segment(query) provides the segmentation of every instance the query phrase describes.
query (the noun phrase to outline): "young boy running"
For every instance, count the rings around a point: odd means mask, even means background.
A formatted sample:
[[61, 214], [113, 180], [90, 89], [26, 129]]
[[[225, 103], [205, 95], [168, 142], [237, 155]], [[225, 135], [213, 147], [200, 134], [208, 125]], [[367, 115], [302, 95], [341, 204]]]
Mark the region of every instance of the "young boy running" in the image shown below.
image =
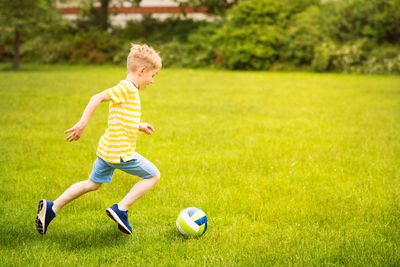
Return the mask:
[[36, 220], [36, 228], [40, 234], [45, 234], [50, 223], [62, 207], [73, 200], [88, 192], [99, 189], [102, 183], [110, 183], [115, 169], [119, 169], [130, 174], [144, 178], [135, 184], [125, 197], [118, 203], [106, 209], [106, 214], [117, 223], [119, 229], [126, 234], [131, 234], [132, 229], [128, 222], [128, 208], [138, 199], [151, 189], [160, 180], [160, 173], [154, 165], [135, 151], [139, 130], [149, 135], [155, 130], [149, 123], [140, 123], [141, 109], [139, 92], [153, 82], [154, 77], [161, 68], [161, 59], [157, 52], [146, 45], [133, 44], [127, 59], [127, 78], [119, 82], [116, 86], [95, 95], [91, 98], [79, 122], [64, 132], [69, 134], [66, 138], [69, 142], [78, 140], [81, 136], [92, 115], [101, 102], [110, 101], [109, 108], [108, 127], [99, 142], [97, 150], [97, 158], [93, 164], [93, 168], [88, 180], [75, 183], [53, 202], [43, 199], [39, 201], [38, 214]]

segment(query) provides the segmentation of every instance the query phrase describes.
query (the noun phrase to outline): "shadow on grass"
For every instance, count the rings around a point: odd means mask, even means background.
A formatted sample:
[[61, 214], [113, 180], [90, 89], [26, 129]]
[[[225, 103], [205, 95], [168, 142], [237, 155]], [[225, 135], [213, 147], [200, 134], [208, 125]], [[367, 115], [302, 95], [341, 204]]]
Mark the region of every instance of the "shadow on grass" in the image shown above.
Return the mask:
[[0, 64], [0, 72], [14, 72], [18, 73], [31, 72], [36, 72], [38, 71], [38, 67], [36, 66], [23, 66], [18, 69], [16, 69], [10, 64]]
[[8, 229], [6, 228], [0, 229], [0, 248], [14, 249], [23, 246], [40, 246], [45, 245], [45, 247], [50, 247], [55, 246], [61, 249], [72, 250], [76, 250], [90, 248], [96, 249], [97, 248], [103, 248], [123, 245], [127, 242], [131, 242], [133, 236], [127, 235], [121, 232], [117, 229], [112, 229], [108, 226], [103, 226], [96, 229], [67, 230], [59, 231], [53, 229], [44, 235], [40, 235], [35, 228], [23, 229]]
[[[142, 243], [148, 236], [140, 231], [134, 231], [130, 236], [119, 231], [115, 223], [111, 222], [103, 224], [96, 224], [92, 227], [88, 226], [80, 228], [77, 226], [73, 226], [66, 228], [49, 227], [48, 232], [44, 235], [40, 235], [35, 228], [34, 224], [15, 225], [11, 225], [4, 227], [0, 227], [0, 248], [11, 249], [17, 249], [23, 247], [31, 247], [32, 249], [47, 248], [57, 248], [61, 250], [74, 251], [78, 251], [81, 249], [99, 249], [113, 247], [122, 247], [140, 239]], [[182, 235], [175, 227], [165, 227], [155, 238], [159, 241], [171, 243], [185, 243], [191, 240], [202, 239], [202, 236], [198, 237], [191, 237]], [[154, 235], [150, 234], [148, 237], [154, 238]]]
[[52, 242], [56, 243], [61, 249], [71, 250], [88, 249], [92, 249], [123, 246], [128, 242], [131, 242], [133, 236], [124, 234], [117, 229], [83, 229], [85, 230], [75, 231], [71, 235], [67, 235], [63, 233], [58, 233], [52, 236]]
[[203, 237], [201, 236], [197, 236], [199, 237], [193, 236], [186, 236], [182, 234], [175, 228], [172, 228], [167, 231], [166, 232], [168, 238], [173, 242], [186, 242], [192, 240], [200, 239]]

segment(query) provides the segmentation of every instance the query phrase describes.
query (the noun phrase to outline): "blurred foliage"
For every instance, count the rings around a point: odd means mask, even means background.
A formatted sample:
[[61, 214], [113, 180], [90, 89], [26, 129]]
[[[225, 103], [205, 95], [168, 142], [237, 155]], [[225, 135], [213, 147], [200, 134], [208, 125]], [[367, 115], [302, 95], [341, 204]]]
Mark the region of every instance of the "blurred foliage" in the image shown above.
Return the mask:
[[382, 43], [386, 42], [393, 43], [400, 43], [400, 0], [348, 0], [333, 2], [324, 5], [322, 10], [324, 14], [326, 28], [327, 34], [336, 41], [340, 42], [344, 42], [361, 38], [367, 38], [376, 43]]
[[163, 21], [157, 20], [153, 16], [149, 15], [145, 15], [141, 21], [129, 21], [124, 28], [114, 27], [113, 31], [119, 35], [122, 38], [127, 40], [141, 38], [149, 42], [168, 42], [175, 39], [179, 41], [185, 41], [188, 39], [189, 35], [195, 32], [201, 27], [208, 23], [201, 21], [195, 21], [191, 19], [187, 19], [174, 16], [168, 18]]
[[194, 9], [201, 7], [206, 7], [208, 8], [207, 13], [214, 14], [223, 14], [229, 8], [237, 4], [240, 0], [173, 0], [178, 3], [180, 7], [193, 6], [196, 8]]
[[107, 32], [97, 31], [91, 31], [79, 34], [64, 34], [60, 39], [48, 38], [46, 41], [46, 46], [43, 46], [43, 36], [38, 36], [33, 38], [28, 42], [25, 43], [22, 48], [22, 53], [27, 61], [37, 61], [45, 63], [67, 62], [72, 63], [101, 63], [113, 61], [115, 52], [121, 50], [123, 43], [119, 42], [120, 40]]
[[281, 30], [272, 25], [260, 27], [257, 25], [249, 25], [245, 27], [231, 27], [227, 26], [218, 31], [219, 43], [219, 49], [223, 52], [222, 56], [227, 68], [232, 69], [253, 69], [258, 70], [269, 69], [272, 63], [278, 59], [278, 49], [281, 44], [280, 39]]
[[223, 57], [226, 69], [276, 69], [273, 65], [294, 65], [300, 68], [311, 65], [312, 70], [319, 71], [359, 72], [370, 73], [399, 73], [398, 69], [400, 53], [400, 0], [372, 0], [368, 1], [356, 0], [331, 1], [324, 3], [317, 1], [307, 1], [247, 0], [240, 3], [230, 11], [223, 27], [215, 32], [219, 40], [217, 46]]
[[56, 15], [55, 4], [55, 0], [22, 0], [16, 1], [4, 0], [0, 0], [0, 18], [2, 33], [3, 34], [4, 29], [8, 28], [10, 32], [12, 32], [18, 29], [20, 32], [29, 31], [40, 28], [43, 29], [49, 28], [50, 24], [53, 20]]
[[297, 1], [295, 5], [289, 1], [270, 0], [256, 1], [244, 1], [240, 3], [232, 9], [223, 28], [217, 31], [217, 35], [219, 40], [219, 48], [223, 53], [223, 57], [227, 68], [232, 69], [251, 69], [262, 70], [269, 69], [273, 63], [283, 59], [285, 55], [285, 46], [288, 46], [288, 27], [290, 20], [296, 13], [305, 9], [306, 7], [316, 3], [316, 1], [306, 0]]
[[13, 66], [17, 69], [20, 65], [20, 47], [23, 42], [29, 38], [29, 36], [48, 30], [50, 26], [57, 16], [57, 13], [55, 7], [55, 0], [22, 0], [16, 1], [0, 0], [0, 33], [1, 31], [0, 40], [0, 51], [6, 55], [13, 57]]
[[[183, 16], [175, 16], [161, 21], [149, 15], [144, 17], [142, 21], [129, 21], [125, 27], [110, 27], [106, 32], [94, 26], [82, 17], [71, 23], [64, 20], [53, 22], [50, 27], [42, 28], [41, 33], [31, 30], [26, 32], [21, 52], [24, 60], [49, 63], [62, 62], [102, 63], [111, 62], [124, 65], [131, 42], [147, 43], [161, 52], [164, 67], [204, 67], [253, 70], [309, 69], [321, 72], [327, 71], [373, 73], [400, 73], [400, 0], [348, 0], [334, 1], [304, 0], [293, 1], [287, 0], [242, 0], [223, 15], [218, 16], [211, 22], [195, 21]], [[10, 60], [13, 54], [12, 28], [3, 25], [0, 37], [0, 61]], [[196, 0], [191, 2], [201, 6], [204, 1]], [[222, 5], [226, 1], [216, 1]]]
[[323, 42], [315, 47], [314, 52], [314, 56], [312, 62], [312, 68], [314, 71], [321, 72], [326, 71], [330, 69], [333, 56], [336, 50], [335, 46], [332, 42], [326, 41], [327, 42]]
[[314, 54], [315, 46], [323, 41], [324, 35], [322, 30], [323, 20], [321, 9], [317, 6], [310, 6], [309, 8], [293, 16], [289, 26], [287, 28], [285, 39], [285, 47], [284, 52], [282, 55], [284, 59], [292, 62], [297, 65], [304, 65], [309, 64], [312, 62]]

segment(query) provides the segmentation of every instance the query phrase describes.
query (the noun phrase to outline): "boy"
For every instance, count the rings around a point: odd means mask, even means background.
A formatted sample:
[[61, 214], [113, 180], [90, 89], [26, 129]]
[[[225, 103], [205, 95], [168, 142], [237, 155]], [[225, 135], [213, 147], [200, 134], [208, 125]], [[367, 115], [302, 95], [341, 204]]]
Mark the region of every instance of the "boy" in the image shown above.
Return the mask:
[[64, 132], [69, 134], [65, 139], [71, 142], [80, 138], [89, 120], [96, 109], [101, 102], [110, 101], [109, 107], [108, 128], [99, 141], [97, 152], [97, 158], [93, 164], [93, 168], [88, 180], [75, 183], [53, 202], [43, 199], [39, 203], [36, 225], [39, 234], [45, 234], [49, 224], [63, 206], [87, 192], [99, 189], [102, 183], [110, 183], [115, 169], [119, 169], [130, 174], [144, 178], [136, 183], [124, 198], [118, 203], [106, 209], [106, 214], [117, 223], [118, 227], [123, 233], [132, 234], [132, 229], [128, 222], [128, 208], [138, 199], [151, 189], [160, 180], [160, 173], [154, 165], [135, 151], [138, 130], [150, 135], [155, 129], [148, 123], [140, 123], [141, 110], [139, 92], [153, 82], [154, 77], [161, 68], [161, 59], [157, 52], [146, 45], [133, 44], [127, 59], [127, 77], [114, 87], [95, 95], [91, 98], [79, 122]]

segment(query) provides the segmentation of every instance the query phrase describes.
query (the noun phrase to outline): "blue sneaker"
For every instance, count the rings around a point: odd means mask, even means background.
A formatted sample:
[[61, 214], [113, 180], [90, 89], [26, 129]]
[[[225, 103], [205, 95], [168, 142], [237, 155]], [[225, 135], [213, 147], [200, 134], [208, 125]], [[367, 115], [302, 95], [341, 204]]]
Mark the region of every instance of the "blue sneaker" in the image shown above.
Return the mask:
[[39, 201], [38, 210], [38, 214], [36, 218], [36, 227], [39, 233], [41, 234], [45, 234], [50, 223], [56, 216], [56, 215], [52, 208], [54, 203], [52, 201], [48, 201], [48, 200], [43, 199]]
[[106, 214], [112, 219], [116, 222], [117, 222], [119, 230], [127, 234], [131, 234], [132, 233], [132, 229], [128, 221], [128, 211], [122, 211], [118, 209], [118, 205], [116, 204], [115, 204], [109, 208], [106, 209]]

